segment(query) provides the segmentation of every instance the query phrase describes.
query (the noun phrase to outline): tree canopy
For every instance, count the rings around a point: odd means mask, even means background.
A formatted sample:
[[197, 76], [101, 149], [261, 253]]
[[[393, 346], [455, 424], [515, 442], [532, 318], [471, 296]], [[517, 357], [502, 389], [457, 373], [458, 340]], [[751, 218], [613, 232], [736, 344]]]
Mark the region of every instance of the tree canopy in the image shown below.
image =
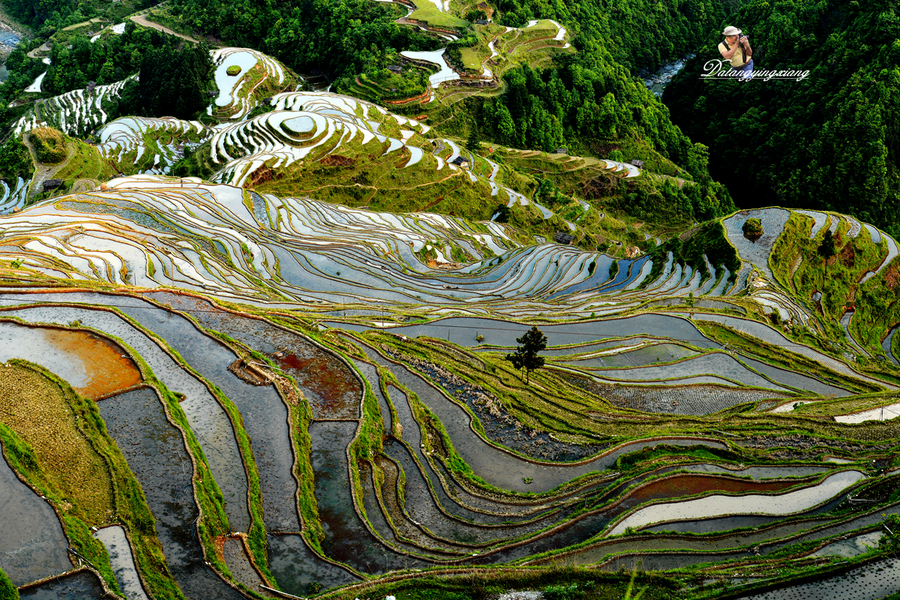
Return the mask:
[[545, 358], [537, 355], [547, 347], [547, 337], [534, 325], [530, 330], [516, 340], [519, 345], [514, 354], [507, 354], [505, 360], [510, 361], [514, 368], [525, 371], [527, 383], [529, 373], [544, 366], [545, 362]]
[[719, 58], [715, 45], [722, 37], [710, 35], [705, 48], [665, 90], [664, 99], [675, 121], [694, 141], [710, 146], [710, 173], [729, 187], [739, 205], [744, 207], [778, 205], [846, 212], [900, 236], [900, 178], [897, 171], [900, 158], [900, 12], [895, 1], [879, 0], [864, 2], [834, 0], [767, 2], [757, 1], [746, 2], [734, 20], [753, 40], [755, 69], [809, 71], [803, 80], [755, 80], [748, 82], [702, 79], [703, 64]]
[[837, 251], [835, 241], [832, 233], [829, 228], [825, 233], [822, 241], [817, 250], [818, 254], [826, 261], [835, 255]]

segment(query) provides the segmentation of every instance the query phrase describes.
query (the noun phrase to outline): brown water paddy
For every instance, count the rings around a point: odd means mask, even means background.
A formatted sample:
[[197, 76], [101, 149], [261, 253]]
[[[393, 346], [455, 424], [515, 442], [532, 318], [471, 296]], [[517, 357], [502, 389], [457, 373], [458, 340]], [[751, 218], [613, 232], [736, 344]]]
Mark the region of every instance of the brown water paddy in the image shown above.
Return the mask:
[[0, 360], [19, 358], [40, 364], [66, 381], [79, 393], [89, 398], [96, 399], [137, 384], [142, 380], [140, 370], [125, 350], [110, 340], [88, 331], [71, 330], [54, 327], [35, 327], [8, 321], [0, 321]]

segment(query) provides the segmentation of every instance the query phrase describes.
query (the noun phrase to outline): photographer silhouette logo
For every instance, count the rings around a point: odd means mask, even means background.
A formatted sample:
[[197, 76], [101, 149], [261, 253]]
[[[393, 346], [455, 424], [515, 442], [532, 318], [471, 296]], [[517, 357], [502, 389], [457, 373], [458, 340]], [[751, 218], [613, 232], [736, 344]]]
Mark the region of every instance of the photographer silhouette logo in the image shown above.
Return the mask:
[[710, 59], [704, 66], [704, 72], [700, 77], [708, 79], [737, 79], [741, 81], [750, 81], [754, 79], [760, 79], [767, 81], [774, 79], [788, 79], [800, 81], [809, 76], [810, 71], [788, 70], [754, 70], [753, 53], [749, 37], [743, 33], [741, 29], [733, 26], [727, 26], [723, 32], [725, 40], [718, 45], [718, 49], [723, 59]]

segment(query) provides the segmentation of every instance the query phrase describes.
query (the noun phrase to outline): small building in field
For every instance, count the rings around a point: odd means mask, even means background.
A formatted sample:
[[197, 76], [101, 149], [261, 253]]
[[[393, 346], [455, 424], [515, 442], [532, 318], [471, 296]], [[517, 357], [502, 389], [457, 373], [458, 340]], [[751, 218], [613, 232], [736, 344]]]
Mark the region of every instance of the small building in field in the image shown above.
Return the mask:
[[630, 160], [630, 164], [641, 169], [644, 168], [644, 161], [636, 159], [631, 161]]
[[469, 168], [469, 160], [461, 156], [457, 156], [456, 158], [451, 161], [451, 163], [465, 169]]

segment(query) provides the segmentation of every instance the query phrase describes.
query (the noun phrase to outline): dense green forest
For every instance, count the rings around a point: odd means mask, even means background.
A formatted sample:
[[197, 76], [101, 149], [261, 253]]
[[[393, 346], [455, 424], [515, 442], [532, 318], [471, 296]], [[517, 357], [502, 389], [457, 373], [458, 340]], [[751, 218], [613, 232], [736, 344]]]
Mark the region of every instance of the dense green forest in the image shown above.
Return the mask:
[[209, 103], [209, 91], [216, 89], [210, 84], [213, 70], [209, 47], [202, 43], [197, 45], [170, 42], [146, 51], [142, 59], [138, 83], [124, 93], [122, 99], [124, 105], [119, 108], [121, 114], [138, 114], [146, 116], [171, 116], [184, 119], [192, 118]]
[[197, 47], [152, 29], [138, 28], [129, 20], [123, 34], [106, 36], [92, 43], [85, 35], [75, 34], [64, 43], [52, 43], [49, 67], [39, 60], [28, 58], [22, 48], [15, 49], [6, 60], [10, 76], [0, 87], [0, 97], [7, 102], [0, 102], [0, 120], [8, 120], [8, 106], [43, 70], [48, 71], [42, 83], [42, 91], [48, 95], [58, 95], [72, 90], [85, 88], [90, 81], [100, 85], [116, 82], [138, 73], [149, 83], [138, 90], [136, 85], [130, 87], [111, 118], [126, 114], [190, 116], [205, 106], [205, 99], [201, 97], [211, 88], [211, 65], [208, 46], [202, 45]]
[[366, 0], [291, 0], [277, 3], [240, 0], [175, 0], [172, 12], [198, 31], [214, 34], [233, 45], [257, 48], [280, 59], [289, 66], [302, 72], [321, 71], [333, 76], [354, 74], [372, 68], [384, 68], [385, 56], [395, 50], [430, 50], [440, 47], [438, 38], [422, 34], [417, 28], [398, 25], [394, 22], [401, 13], [395, 6]]
[[3, 6], [9, 14], [17, 20], [30, 26], [39, 31], [40, 35], [47, 37], [58, 29], [98, 17], [113, 19], [159, 3], [155, 0], [3, 0]]
[[662, 2], [651, 0], [590, 0], [582, 2], [571, 2], [540, 0], [499, 0], [497, 5], [501, 13], [499, 21], [507, 26], [520, 26], [532, 18], [551, 18], [559, 21], [577, 33], [582, 43], [604, 41], [615, 61], [635, 73], [642, 71], [654, 71], [673, 57], [680, 57], [694, 50], [737, 4], [737, 0], [712, 1], [708, 0], [686, 0], [671, 2]]
[[788, 1], [775, 3], [756, 1], [743, 6], [734, 21], [749, 35], [755, 48], [755, 68], [808, 70], [810, 75], [801, 81], [755, 80], [745, 83], [700, 78], [705, 62], [719, 57], [714, 46], [722, 38], [711, 35], [705, 48], [667, 88], [664, 97], [675, 121], [693, 140], [710, 146], [710, 170], [715, 178], [726, 183], [740, 206], [778, 205], [827, 209], [850, 213], [900, 236], [900, 41], [900, 14], [896, 1], [821, 0], [817, 2]]

